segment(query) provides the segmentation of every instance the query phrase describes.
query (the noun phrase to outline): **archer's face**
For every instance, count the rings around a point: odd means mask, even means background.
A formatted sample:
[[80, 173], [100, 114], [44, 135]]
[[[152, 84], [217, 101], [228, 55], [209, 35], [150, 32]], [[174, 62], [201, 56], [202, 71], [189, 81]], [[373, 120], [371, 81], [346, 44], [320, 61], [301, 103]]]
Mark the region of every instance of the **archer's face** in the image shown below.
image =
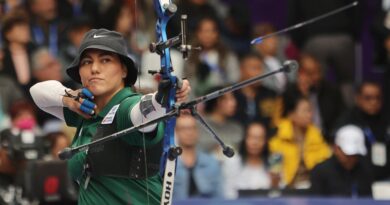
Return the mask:
[[127, 70], [125, 66], [121, 63], [119, 56], [113, 53], [96, 49], [90, 49], [85, 51], [80, 61], [79, 73], [81, 78], [82, 85], [91, 91], [96, 97], [103, 96], [111, 96], [119, 90], [124, 87], [124, 79], [127, 74]]

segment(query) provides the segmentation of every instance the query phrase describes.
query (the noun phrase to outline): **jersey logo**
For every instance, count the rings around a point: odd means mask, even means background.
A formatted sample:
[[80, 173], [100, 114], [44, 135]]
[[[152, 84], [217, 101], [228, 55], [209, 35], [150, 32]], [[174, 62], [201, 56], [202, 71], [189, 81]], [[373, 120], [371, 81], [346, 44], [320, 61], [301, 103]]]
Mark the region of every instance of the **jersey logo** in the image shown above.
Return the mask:
[[116, 113], [118, 109], [120, 104], [116, 104], [118, 105], [113, 106], [106, 116], [104, 118], [101, 123], [102, 124], [111, 124], [113, 121]]

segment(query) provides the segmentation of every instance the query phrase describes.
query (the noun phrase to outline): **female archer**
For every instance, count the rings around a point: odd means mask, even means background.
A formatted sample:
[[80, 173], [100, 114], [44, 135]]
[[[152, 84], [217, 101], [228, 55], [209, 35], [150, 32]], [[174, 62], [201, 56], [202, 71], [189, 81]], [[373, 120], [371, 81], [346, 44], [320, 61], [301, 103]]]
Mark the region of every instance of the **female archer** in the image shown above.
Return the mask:
[[[83, 89], [77, 90], [70, 90], [57, 81], [47, 81], [36, 84], [29, 89], [35, 103], [43, 110], [65, 121], [68, 126], [77, 127], [77, 131], [71, 146], [79, 146], [121, 130], [138, 125], [165, 114], [165, 109], [161, 104], [164, 93], [160, 90], [155, 93], [142, 96], [134, 91], [130, 86], [134, 85], [137, 78], [137, 70], [132, 59], [128, 57], [124, 39], [119, 33], [103, 29], [92, 29], [85, 34], [77, 56], [67, 70], [67, 74], [75, 81], [82, 84]], [[159, 163], [162, 151], [163, 123], [157, 123], [99, 146], [92, 147], [86, 152], [80, 152], [74, 155], [68, 162], [68, 169], [73, 179], [77, 181], [80, 186], [78, 204], [159, 204], [162, 187], [162, 180], [159, 174]], [[191, 89], [188, 82], [184, 79], [182, 87], [176, 93], [177, 102], [185, 101]]]

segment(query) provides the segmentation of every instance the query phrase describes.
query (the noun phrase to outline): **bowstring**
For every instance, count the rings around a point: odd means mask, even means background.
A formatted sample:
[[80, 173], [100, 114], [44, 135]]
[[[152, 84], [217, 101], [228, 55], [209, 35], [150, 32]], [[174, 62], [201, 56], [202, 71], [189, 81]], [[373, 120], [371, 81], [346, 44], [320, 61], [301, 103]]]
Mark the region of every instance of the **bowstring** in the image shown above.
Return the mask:
[[[146, 145], [145, 134], [146, 133], [142, 132], [142, 136], [144, 160], [145, 178], [146, 187], [146, 191], [147, 205], [151, 204], [150, 203], [149, 188], [148, 173], [147, 168]], [[138, 14], [137, 10], [138, 4], [137, 0], [134, 0], [134, 10], [135, 26], [134, 39], [137, 41], [134, 43], [137, 43], [139, 25], [138, 24]], [[141, 72], [140, 63], [142, 62], [138, 62], [137, 64], [137, 68], [138, 72], [137, 75], [139, 76], [138, 85], [138, 89], [141, 90]], [[144, 119], [142, 117], [141, 121], [142, 125], [144, 123]]]

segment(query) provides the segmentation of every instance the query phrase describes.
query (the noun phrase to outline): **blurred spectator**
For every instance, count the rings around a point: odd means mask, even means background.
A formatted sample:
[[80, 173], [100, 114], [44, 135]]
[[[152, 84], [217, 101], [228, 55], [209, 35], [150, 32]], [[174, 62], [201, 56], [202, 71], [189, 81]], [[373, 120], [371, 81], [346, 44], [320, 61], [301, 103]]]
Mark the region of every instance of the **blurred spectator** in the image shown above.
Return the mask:
[[363, 157], [367, 152], [364, 142], [364, 136], [363, 132], [359, 127], [352, 125], [345, 125], [336, 132], [336, 136], [333, 148], [334, 153], [332, 157], [317, 165], [311, 172], [311, 181], [312, 185], [311, 190], [313, 195], [332, 196], [348, 196], [356, 198], [357, 197], [371, 197], [371, 186], [373, 182], [373, 174], [368, 162]]
[[330, 133], [336, 121], [345, 109], [345, 104], [339, 90], [334, 86], [326, 81], [324, 77], [320, 62], [314, 57], [308, 54], [303, 54], [300, 56], [299, 63], [300, 67], [297, 74], [297, 82], [289, 85], [284, 95], [284, 101], [289, 101], [297, 95], [302, 95], [308, 98], [312, 106], [313, 114], [313, 123], [321, 130], [328, 142], [332, 141], [330, 138]]
[[[265, 71], [268, 72], [279, 70], [282, 66], [282, 62], [284, 59], [284, 55], [280, 51], [281, 37], [277, 36], [273, 36], [265, 39], [260, 43], [255, 45], [255, 49], [263, 58], [265, 66]], [[263, 85], [273, 90], [278, 93], [282, 93], [285, 89], [288, 82], [288, 76], [284, 73], [279, 73], [269, 77], [263, 80]], [[271, 24], [267, 23], [263, 23], [255, 26], [253, 29], [254, 36], [257, 37], [264, 36], [276, 32], [275, 28]], [[291, 72], [291, 79], [293, 78], [292, 76], [296, 74]]]
[[[374, 41], [374, 62], [375, 66], [382, 68], [385, 73], [383, 78], [384, 79], [384, 105], [390, 105], [390, 81], [386, 79], [390, 79], [390, 0], [382, 0], [377, 9], [375, 13], [376, 15], [372, 24], [373, 36], [372, 40]], [[388, 118], [390, 118], [390, 106], [384, 106], [384, 110], [387, 114]]]
[[71, 22], [72, 19], [77, 18], [82, 16], [86, 16], [88, 18], [93, 20], [92, 25], [96, 26], [99, 22], [100, 18], [103, 18], [100, 16], [99, 1], [95, 0], [60, 0], [62, 1], [57, 1], [58, 16], [62, 19], [68, 21], [66, 22]]
[[216, 20], [209, 18], [203, 18], [199, 23], [195, 33], [196, 33], [196, 37], [195, 41], [192, 45], [196, 47], [200, 46], [203, 49], [199, 52], [193, 52], [188, 61], [185, 71], [185, 75], [189, 80], [194, 91], [195, 95], [201, 95], [206, 93], [204, 92], [215, 86], [220, 86], [237, 82], [239, 78], [239, 64], [236, 55], [225, 46], [219, 37], [220, 33]]
[[[155, 32], [153, 29], [153, 33], [148, 32], [144, 21], [145, 15], [144, 11], [141, 6], [141, 5], [137, 4], [135, 0], [117, 0], [112, 3], [105, 11], [102, 16], [106, 17], [101, 20], [101, 27], [106, 28], [110, 30], [114, 30], [122, 34], [127, 41], [128, 51], [135, 59], [139, 63], [141, 55], [144, 51], [149, 50], [149, 45], [153, 36], [154, 38]], [[155, 25], [155, 21], [151, 24]]]
[[[145, 91], [150, 90], [150, 92], [154, 92], [157, 88], [158, 83], [160, 79], [160, 75], [152, 75], [147, 71], [152, 70], [160, 70], [160, 54], [152, 53], [148, 50], [146, 50], [142, 53], [141, 58], [139, 76], [136, 83], [134, 85], [138, 88], [136, 89], [141, 89]], [[170, 51], [171, 61], [172, 59], [173, 74], [180, 78], [185, 77], [183, 73], [185, 68], [184, 67], [184, 61], [180, 52], [172, 48]]]
[[271, 138], [269, 143], [270, 151], [273, 153], [278, 153], [282, 155], [282, 170], [282, 179], [288, 188], [302, 189], [306, 189], [310, 187], [309, 175], [312, 168], [329, 157], [331, 153], [329, 148], [322, 136], [320, 131], [312, 122], [312, 109], [308, 99], [297, 94], [294, 98], [291, 99], [287, 102], [285, 102], [283, 115], [285, 118], [281, 120], [277, 126], [278, 129], [276, 135]]
[[33, 53], [32, 58], [32, 69], [33, 77], [36, 82], [31, 83], [34, 84], [38, 82], [49, 80], [54, 80], [62, 82], [63, 80], [61, 70], [61, 65], [55, 57], [51, 54], [47, 48], [42, 47], [38, 49]]
[[195, 118], [189, 115], [182, 115], [177, 118], [175, 130], [177, 142], [183, 150], [183, 152], [179, 157], [177, 163], [176, 177], [174, 188], [175, 186], [173, 197], [176, 199], [186, 199], [191, 197], [212, 198], [223, 197], [223, 191], [221, 169], [219, 163], [214, 157], [202, 151], [197, 149], [197, 144], [199, 136], [197, 124]]
[[48, 47], [50, 51], [53, 55], [58, 56], [59, 49], [64, 41], [65, 37], [64, 26], [58, 17], [57, 2], [56, 0], [27, 0], [27, 7], [30, 13], [31, 17], [31, 28], [32, 38], [34, 43], [39, 46], [43, 46]]
[[2, 75], [7, 75], [16, 81], [21, 85], [23, 89], [27, 94], [28, 88], [26, 87], [31, 80], [31, 68], [30, 63], [31, 57], [31, 53], [33, 49], [32, 45], [30, 43], [31, 40], [27, 15], [23, 11], [17, 10], [8, 13], [3, 20], [2, 31], [2, 35], [4, 44], [2, 66], [0, 73]]
[[361, 128], [364, 132], [366, 145], [368, 151], [367, 155], [374, 167], [375, 180], [381, 180], [390, 177], [389, 168], [390, 170], [390, 137], [388, 131], [390, 125], [386, 115], [382, 110], [383, 100], [382, 91], [380, 85], [375, 82], [365, 81], [358, 86], [355, 99], [355, 106], [343, 114], [337, 123], [337, 127], [347, 124], [354, 124]]
[[182, 13], [188, 15], [188, 23], [187, 21], [188, 29], [188, 34], [194, 34], [203, 18], [208, 18], [215, 19], [216, 24], [219, 26], [221, 25], [221, 21], [218, 15], [217, 9], [212, 6], [208, 0], [183, 0], [178, 2], [177, 7], [178, 9], [176, 13], [169, 22], [167, 26], [169, 30], [169, 36], [177, 35], [181, 32], [180, 21]]
[[59, 160], [58, 153], [71, 144], [70, 139], [62, 132], [52, 132], [54, 133], [49, 133], [46, 137], [46, 138], [50, 143], [50, 149], [48, 154], [49, 154], [46, 158], [46, 160]]
[[[243, 133], [243, 129], [241, 125], [236, 121], [231, 119], [235, 113], [237, 101], [235, 99], [232, 93], [227, 93], [222, 96], [218, 98], [207, 101], [205, 107], [206, 115], [205, 120], [222, 140], [228, 145], [230, 145], [237, 150], [238, 144], [242, 139]], [[200, 136], [199, 147], [208, 152], [214, 152], [218, 157], [218, 159], [222, 159], [222, 150], [217, 142], [209, 132], [203, 127], [200, 131]], [[221, 87], [215, 87], [212, 91], [216, 90]]]
[[[0, 184], [8, 185], [13, 182], [15, 174], [22, 168], [22, 162], [26, 159], [25, 155], [21, 153], [22, 149], [22, 144], [33, 144], [36, 137], [41, 135], [40, 129], [37, 125], [34, 107], [29, 101], [20, 101], [14, 102], [11, 106], [9, 111], [11, 120], [11, 128], [3, 130], [0, 134], [1, 147], [0, 152], [1, 161], [0, 166]], [[32, 155], [26, 157], [37, 158], [39, 153], [29, 153]], [[18, 140], [14, 139], [18, 136], [20, 139]], [[2, 182], [6, 182], [5, 184]]]
[[1, 12], [7, 13], [14, 10], [22, 7], [24, 2], [25, 1], [19, 0], [4, 0], [0, 2], [1, 6]]
[[[66, 86], [73, 89], [78, 86], [72, 81], [64, 81], [63, 74], [61, 70], [61, 65], [57, 59], [51, 54], [47, 48], [42, 47], [38, 49], [33, 53], [32, 58], [32, 68], [33, 80], [28, 87], [30, 87], [35, 84], [39, 82], [50, 80], [55, 80], [60, 82]], [[37, 111], [38, 120], [39, 124], [44, 130], [46, 133], [46, 130], [50, 130], [50, 132], [54, 131], [58, 131], [63, 127], [64, 123], [57, 118], [39, 109]], [[29, 94], [30, 99], [32, 99]]]
[[[83, 38], [85, 33], [91, 29], [92, 29], [92, 25], [91, 21], [88, 17], [84, 16], [77, 16], [79, 17], [75, 17], [71, 20], [70, 21], [68, 26], [66, 36], [67, 34], [67, 41], [68, 43], [60, 48], [60, 52], [59, 57], [63, 65], [66, 66], [70, 65], [75, 58], [77, 54], [78, 49], [81, 44], [82, 38]], [[61, 71], [65, 74], [65, 69], [61, 69], [64, 71]], [[65, 78], [71, 79], [65, 75], [63, 75], [67, 77]]]
[[378, 6], [375, 12], [375, 16], [373, 20], [372, 29], [373, 38], [372, 39], [374, 43], [375, 49], [373, 50], [374, 54], [374, 64], [377, 66], [385, 66], [390, 63], [390, 23], [388, 22], [390, 7], [389, 0], [380, 0], [381, 3], [377, 4]]
[[[247, 126], [250, 122], [255, 120], [263, 122], [267, 128], [273, 127], [272, 120], [273, 114], [275, 111], [275, 107], [276, 93], [264, 86], [262, 82], [261, 82], [248, 86], [247, 86], [235, 92], [234, 96], [237, 102], [236, 112], [235, 113], [234, 118], [244, 126]], [[240, 81], [248, 80], [248, 79], [264, 74], [264, 65], [261, 56], [255, 53], [249, 53], [242, 57], [240, 63]]]
[[0, 131], [7, 127], [9, 124], [9, 115], [8, 111], [10, 106], [15, 102], [24, 98], [23, 92], [19, 89], [19, 87], [15, 81], [7, 76], [3, 75], [0, 74], [0, 114], [1, 112], [0, 116]]
[[50, 80], [55, 80], [60, 82], [66, 86], [71, 88], [75, 88], [76, 85], [69, 81], [65, 81], [64, 78], [61, 68], [61, 65], [58, 59], [50, 53], [50, 52], [46, 47], [43, 47], [39, 48], [33, 53], [32, 58], [32, 68], [33, 80], [36, 81], [30, 84], [32, 85], [39, 82]]
[[31, 102], [23, 99], [18, 101], [12, 103], [12, 104], [9, 109], [9, 113], [11, 120], [11, 125], [10, 129], [12, 132], [29, 131], [33, 132], [35, 136], [41, 136], [41, 130], [37, 122], [36, 113], [36, 112], [35, 108]]
[[136, 4], [132, 1], [118, 0], [113, 2], [109, 8], [102, 14], [105, 18], [101, 20], [101, 27], [111, 30], [114, 30], [122, 34], [127, 41], [128, 39], [128, 48], [130, 53], [134, 55], [134, 54], [142, 52], [136, 48], [136, 42], [132, 43], [132, 38], [134, 38], [136, 26], [136, 14], [135, 9]]
[[[251, 26], [251, 20], [250, 22], [251, 13], [248, 12], [250, 5], [242, 1], [234, 1], [229, 7], [227, 15], [224, 19], [224, 27], [222, 30], [222, 34], [226, 40], [227, 43], [238, 55], [246, 53], [250, 51]], [[216, 5], [218, 9], [218, 11], [221, 10], [221, 5]]]
[[225, 194], [227, 198], [234, 199], [238, 197], [238, 191], [241, 190], [269, 189], [273, 186], [277, 186], [278, 184], [277, 176], [272, 176], [268, 169], [268, 165], [267, 160], [268, 160], [267, 135], [266, 129], [264, 125], [257, 122], [253, 122], [248, 125], [245, 136], [240, 145], [239, 150], [239, 154], [237, 154], [231, 159], [225, 161], [223, 169], [224, 173], [225, 189]]
[[[295, 31], [291, 33], [292, 38], [296, 45], [304, 51], [314, 56], [319, 59], [327, 76], [327, 69], [332, 69], [335, 75], [337, 84], [342, 91], [344, 101], [350, 105], [352, 104], [351, 100], [352, 98], [355, 66], [355, 44], [359, 38], [360, 32], [361, 17], [360, 10], [363, 6], [363, 1], [359, 1], [358, 6], [354, 7], [330, 17], [322, 19], [320, 23], [315, 23]], [[314, 1], [298, 0], [290, 0], [288, 7], [288, 24], [293, 25], [331, 11], [356, 1], [357, 0], [318, 0]]]

